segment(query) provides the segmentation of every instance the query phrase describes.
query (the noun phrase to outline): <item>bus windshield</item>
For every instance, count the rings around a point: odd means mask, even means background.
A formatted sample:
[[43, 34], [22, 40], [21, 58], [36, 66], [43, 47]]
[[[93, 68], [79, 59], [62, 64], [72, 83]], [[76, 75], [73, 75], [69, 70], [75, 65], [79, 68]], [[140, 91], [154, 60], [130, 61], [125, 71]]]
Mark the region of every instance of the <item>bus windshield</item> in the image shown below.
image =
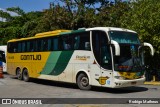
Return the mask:
[[140, 44], [140, 42], [138, 38], [138, 35], [135, 33], [130, 32], [118, 31], [109, 31], [109, 35], [112, 41], [113, 40], [114, 40], [118, 42], [119, 43], [126, 43], [129, 44], [127, 43], [132, 44]]
[[114, 56], [114, 67], [116, 71], [128, 71], [135, 72], [139, 72], [143, 71], [143, 66], [144, 64], [143, 59], [143, 55], [142, 51], [139, 51], [139, 49], [140, 45], [132, 45], [120, 44], [120, 56]]
[[110, 30], [109, 35], [112, 41], [113, 40], [114, 40], [118, 42], [120, 46], [120, 56], [114, 56], [114, 67], [115, 71], [124, 71], [139, 72], [143, 71], [143, 67], [144, 63], [143, 60], [143, 56], [142, 49], [140, 49], [141, 45], [140, 46], [140, 42], [136, 33], [129, 32], [117, 31], [111, 31]]

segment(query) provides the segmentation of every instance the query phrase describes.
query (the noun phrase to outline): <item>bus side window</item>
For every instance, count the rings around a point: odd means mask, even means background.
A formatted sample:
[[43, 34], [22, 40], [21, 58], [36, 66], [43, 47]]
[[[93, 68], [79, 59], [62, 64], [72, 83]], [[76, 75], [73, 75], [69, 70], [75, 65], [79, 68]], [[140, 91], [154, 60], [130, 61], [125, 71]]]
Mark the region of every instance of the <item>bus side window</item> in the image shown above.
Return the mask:
[[30, 51], [33, 52], [34, 52], [34, 41], [30, 41]]
[[21, 42], [18, 43], [18, 48], [17, 52], [24, 52], [22, 50], [23, 48], [21, 44]]
[[30, 48], [30, 41], [27, 41], [27, 52], [31, 51]]
[[42, 49], [43, 44], [42, 46], [42, 41], [43, 40], [39, 39], [38, 38], [36, 48], [37, 50], [35, 51], [42, 51], [43, 47]]
[[41, 43], [42, 47], [42, 51], [47, 51], [48, 49], [48, 44], [47, 39], [46, 37], [43, 41], [42, 39], [42, 45]]
[[[22, 41], [22, 52], [26, 52], [27, 50], [27, 46], [25, 41]], [[18, 46], [19, 47], [19, 43]], [[19, 50], [19, 48], [17, 49]], [[18, 52], [19, 52], [20, 51], [18, 51]]]
[[84, 32], [86, 33], [82, 33], [80, 36], [80, 49], [83, 50], [91, 50], [90, 47], [90, 33], [88, 32]]
[[48, 41], [48, 47], [47, 45], [48, 50], [47, 48], [48, 51], [52, 51], [52, 47], [50, 46], [52, 46], [52, 42], [51, 38], [48, 38], [47, 43]]
[[62, 42], [63, 40], [62, 44], [62, 46], [63, 44], [62, 49], [67, 50], [71, 50], [72, 48], [72, 37], [68, 35], [63, 37], [62, 38]]
[[15, 49], [14, 44], [15, 43], [8, 43], [7, 46], [7, 50], [9, 53], [13, 53], [14, 51], [14, 47]]
[[38, 43], [37, 45], [37, 40], [33, 40], [33, 50], [35, 53], [38, 49], [37, 48]]
[[16, 53], [18, 49], [17, 43], [13, 43], [13, 52]]
[[32, 45], [34, 45], [33, 41], [34, 43], [33, 39], [32, 41], [27, 41], [27, 52], [33, 52], [34, 50], [34, 46]]
[[71, 48], [72, 47], [68, 44], [64, 44], [64, 49], [66, 50], [70, 50]]
[[77, 33], [73, 35], [75, 35], [73, 41], [74, 45], [74, 49], [77, 50], [91, 50], [90, 47], [90, 33], [88, 32], [84, 32], [86, 33]]
[[90, 42], [85, 42], [85, 50], [90, 50]]
[[53, 41], [53, 46], [52, 47], [53, 49], [51, 50], [55, 51], [58, 50], [59, 45], [58, 40], [58, 38], [53, 38], [52, 43]]
[[80, 37], [79, 36], [75, 36], [74, 39], [74, 48], [76, 51], [79, 47], [80, 41]]

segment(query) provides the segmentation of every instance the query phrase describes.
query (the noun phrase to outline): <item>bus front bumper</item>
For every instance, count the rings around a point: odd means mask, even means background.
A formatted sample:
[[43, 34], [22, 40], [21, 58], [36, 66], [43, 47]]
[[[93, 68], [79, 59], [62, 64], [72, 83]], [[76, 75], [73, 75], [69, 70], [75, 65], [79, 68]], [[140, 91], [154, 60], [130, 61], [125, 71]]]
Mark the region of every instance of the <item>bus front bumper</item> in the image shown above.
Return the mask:
[[145, 77], [143, 77], [143, 78], [131, 80], [123, 80], [115, 79], [114, 84], [114, 88], [126, 87], [138, 85], [143, 85], [145, 80]]

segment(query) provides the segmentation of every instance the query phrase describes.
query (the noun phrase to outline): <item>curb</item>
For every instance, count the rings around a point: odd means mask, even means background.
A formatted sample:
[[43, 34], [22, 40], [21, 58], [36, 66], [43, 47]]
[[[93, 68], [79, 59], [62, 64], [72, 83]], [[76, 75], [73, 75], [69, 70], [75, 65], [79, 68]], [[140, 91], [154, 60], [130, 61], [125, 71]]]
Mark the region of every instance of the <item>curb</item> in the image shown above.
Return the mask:
[[150, 81], [152, 82], [144, 82], [145, 85], [160, 85], [160, 82]]

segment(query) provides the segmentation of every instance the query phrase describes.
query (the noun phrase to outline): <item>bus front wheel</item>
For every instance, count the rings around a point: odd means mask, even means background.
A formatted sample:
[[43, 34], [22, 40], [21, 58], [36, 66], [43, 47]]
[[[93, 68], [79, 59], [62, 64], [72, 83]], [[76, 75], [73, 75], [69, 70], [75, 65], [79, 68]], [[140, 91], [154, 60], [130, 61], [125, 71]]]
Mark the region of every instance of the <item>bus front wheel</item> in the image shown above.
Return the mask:
[[23, 71], [23, 80], [26, 82], [28, 82], [30, 78], [29, 77], [28, 71], [29, 70], [25, 69]]
[[18, 80], [22, 80], [22, 78], [21, 69], [19, 68], [17, 68], [16, 72], [16, 76]]
[[91, 86], [89, 84], [89, 80], [86, 74], [82, 73], [78, 75], [77, 80], [77, 84], [79, 88], [83, 90], [87, 90], [91, 89]]

